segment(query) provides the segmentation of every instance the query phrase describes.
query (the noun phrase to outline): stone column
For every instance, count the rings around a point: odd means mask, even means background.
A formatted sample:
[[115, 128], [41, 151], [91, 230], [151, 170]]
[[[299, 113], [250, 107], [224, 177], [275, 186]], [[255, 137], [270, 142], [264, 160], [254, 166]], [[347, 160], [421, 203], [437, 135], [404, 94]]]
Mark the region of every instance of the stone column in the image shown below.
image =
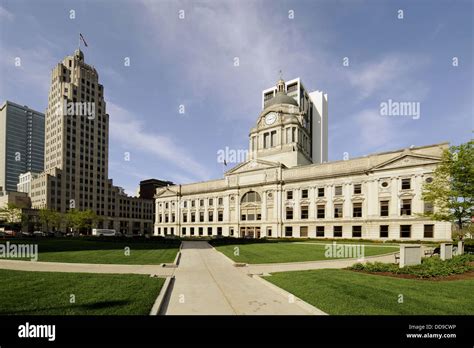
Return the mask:
[[458, 244], [457, 255], [463, 255], [464, 253], [464, 241], [458, 241]]
[[402, 268], [405, 266], [422, 264], [421, 263], [421, 245], [416, 245], [410, 244], [402, 245], [404, 244], [400, 245], [400, 254], [399, 267]]
[[440, 250], [440, 256], [441, 260], [445, 260], [452, 259], [452, 243], [441, 243]]

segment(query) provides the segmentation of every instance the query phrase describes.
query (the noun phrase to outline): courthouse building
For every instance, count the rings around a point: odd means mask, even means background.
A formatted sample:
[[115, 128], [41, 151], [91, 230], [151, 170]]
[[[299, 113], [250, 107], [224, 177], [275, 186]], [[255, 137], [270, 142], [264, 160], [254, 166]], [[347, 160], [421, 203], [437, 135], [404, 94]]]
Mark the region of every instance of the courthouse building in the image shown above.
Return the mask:
[[422, 200], [422, 184], [430, 181], [447, 143], [402, 149], [346, 160], [327, 162], [327, 95], [319, 91], [307, 93], [298, 79], [285, 83], [281, 78], [276, 87], [264, 91], [262, 95], [262, 111], [258, 117], [256, 125], [250, 131], [248, 160], [227, 171], [222, 179], [190, 184], [169, 186], [156, 189], [154, 235], [203, 236], [227, 236], [253, 238], [271, 237], [350, 238], [413, 240], [446, 240], [451, 238], [451, 224], [447, 222], [430, 221], [419, 214], [434, 208]]

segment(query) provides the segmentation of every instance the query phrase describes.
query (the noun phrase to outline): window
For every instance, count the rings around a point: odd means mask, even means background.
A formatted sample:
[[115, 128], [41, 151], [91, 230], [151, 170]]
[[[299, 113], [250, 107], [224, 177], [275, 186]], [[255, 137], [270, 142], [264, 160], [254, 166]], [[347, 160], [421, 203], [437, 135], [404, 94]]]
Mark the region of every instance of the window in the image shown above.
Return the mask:
[[199, 202], [200, 207], [203, 207], [204, 205], [204, 201], [202, 198]]
[[190, 235], [194, 235], [194, 227], [191, 227], [190, 230]]
[[427, 213], [432, 213], [434, 212], [434, 208], [432, 203], [428, 202], [424, 202], [424, 212]]
[[218, 221], [221, 222], [223, 221], [223, 211], [219, 211], [218, 214]]
[[407, 179], [402, 179], [402, 183], [401, 186], [402, 190], [409, 190], [411, 187], [411, 179], [409, 178], [405, 178]]
[[322, 219], [325, 218], [325, 205], [317, 205], [317, 217], [318, 219]]
[[428, 224], [430, 225], [424, 225], [424, 238], [433, 238], [434, 234], [434, 225], [432, 224]]
[[277, 145], [277, 133], [276, 131], [272, 131], [271, 134], [271, 142], [270, 146], [273, 147]]
[[342, 195], [342, 186], [336, 186], [335, 189], [335, 195]]
[[389, 234], [389, 226], [387, 225], [381, 225], [380, 228], [380, 238], [388, 238]]
[[359, 184], [354, 184], [354, 194], [361, 194], [362, 192], [362, 188], [361, 186], [363, 185]]
[[293, 191], [287, 191], [287, 199], [293, 199]]
[[411, 225], [401, 225], [400, 228], [400, 238], [410, 238], [411, 236]]
[[285, 237], [292, 237], [293, 228], [290, 226], [286, 226], [285, 229]]
[[352, 237], [354, 238], [358, 238], [362, 237], [362, 227], [360, 226], [353, 226], [352, 229]]
[[195, 214], [193, 211], [191, 214], [191, 222], [195, 222]]
[[229, 235], [232, 236], [234, 235], [234, 228], [230, 228], [229, 231]]
[[223, 205], [223, 198], [218, 198], [218, 205]]
[[220, 236], [222, 235], [222, 227], [217, 227], [217, 235]]
[[213, 222], [213, 211], [209, 211], [208, 214], [208, 220], [209, 222]]
[[182, 227], [182, 235], [186, 235], [186, 228], [184, 227]]
[[270, 135], [269, 133], [265, 133], [264, 136], [264, 148], [269, 148], [270, 146]]
[[208, 237], [209, 236], [213, 235], [212, 234], [212, 227], [208, 227], [207, 230]]
[[342, 226], [335, 226], [334, 225], [333, 230], [334, 237], [342, 237]]
[[308, 191], [307, 189], [303, 189], [302, 192], [302, 197], [303, 199], [308, 198]]
[[337, 218], [342, 218], [343, 214], [343, 205], [341, 204], [335, 204], [334, 207], [334, 217]]
[[200, 212], [199, 215], [199, 220], [200, 222], [204, 222], [204, 212]]
[[428, 183], [428, 184], [433, 182], [433, 178], [431, 177], [429, 177], [425, 179], [425, 182]]
[[293, 219], [293, 209], [294, 208], [288, 207], [286, 209], [286, 219], [289, 220]]
[[267, 236], [270, 236], [271, 238], [272, 234], [272, 229], [269, 227], [267, 227]]
[[324, 237], [324, 230], [325, 230], [324, 226], [317, 226], [316, 229], [316, 237]]
[[362, 203], [353, 203], [353, 217], [362, 217]]
[[262, 202], [261, 201], [260, 195], [256, 192], [254, 191], [250, 191], [245, 194], [244, 195], [241, 200], [241, 203]]
[[308, 206], [301, 206], [301, 219], [308, 219]]
[[389, 185], [390, 184], [386, 181], [385, 181], [381, 183], [381, 185], [383, 188], [387, 188]]
[[324, 197], [324, 194], [325, 196], [324, 188], [318, 188], [318, 197]]
[[199, 236], [202, 236], [203, 234], [203, 229], [204, 228], [200, 227], [198, 229]]
[[208, 200], [209, 206], [213, 206], [213, 199], [211, 198]]
[[300, 229], [300, 237], [304, 237], [302, 238], [308, 237], [308, 227], [306, 226], [301, 226]]
[[400, 215], [411, 215], [411, 199], [403, 199], [402, 202], [401, 210]]
[[191, 207], [195, 207], [195, 202], [193, 199], [191, 202]]
[[241, 214], [241, 221], [246, 221], [246, 215], [245, 214]]
[[380, 216], [389, 216], [389, 201], [380, 201]]

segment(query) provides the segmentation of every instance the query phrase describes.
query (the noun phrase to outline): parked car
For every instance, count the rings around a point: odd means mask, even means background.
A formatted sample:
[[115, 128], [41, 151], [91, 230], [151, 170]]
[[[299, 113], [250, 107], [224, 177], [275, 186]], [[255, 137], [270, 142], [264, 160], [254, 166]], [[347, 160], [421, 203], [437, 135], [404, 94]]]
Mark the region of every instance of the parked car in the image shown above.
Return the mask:
[[95, 236], [117, 236], [120, 234], [121, 236], [121, 232], [117, 232], [113, 229], [94, 229], [96, 228], [92, 229], [92, 235]]
[[35, 237], [43, 237], [47, 235], [43, 232], [41, 231], [34, 231], [33, 234]]
[[32, 233], [30, 232], [25, 231], [21, 232], [21, 235], [24, 237], [28, 237], [32, 236]]

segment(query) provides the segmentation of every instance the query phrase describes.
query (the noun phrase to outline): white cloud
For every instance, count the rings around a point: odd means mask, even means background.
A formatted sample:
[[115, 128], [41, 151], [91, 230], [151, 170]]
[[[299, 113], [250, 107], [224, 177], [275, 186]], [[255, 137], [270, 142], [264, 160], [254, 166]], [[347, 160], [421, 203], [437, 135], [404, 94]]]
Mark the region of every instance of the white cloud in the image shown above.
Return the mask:
[[[196, 180], [206, 180], [210, 178], [210, 173], [207, 168], [198, 163], [189, 153], [172, 139], [166, 136], [149, 132], [141, 121], [134, 117], [132, 113], [108, 100], [107, 105], [107, 109], [110, 116], [110, 136], [120, 141], [123, 145], [128, 146], [134, 151], [152, 154], [161, 161], [166, 161], [188, 173]], [[145, 156], [143, 153], [139, 156]]]
[[410, 101], [423, 99], [428, 92], [428, 85], [422, 81], [417, 80], [414, 75], [420, 68], [429, 63], [428, 59], [420, 56], [410, 55], [389, 54], [376, 61], [370, 61], [359, 66], [355, 66], [353, 70], [349, 70], [348, 77], [350, 84], [355, 88], [355, 92], [359, 95], [359, 99], [364, 99], [374, 96], [387, 95], [399, 100], [408, 98]]
[[0, 6], [0, 18], [6, 20], [12, 21], [14, 19], [14, 15], [6, 9], [4, 7]]

